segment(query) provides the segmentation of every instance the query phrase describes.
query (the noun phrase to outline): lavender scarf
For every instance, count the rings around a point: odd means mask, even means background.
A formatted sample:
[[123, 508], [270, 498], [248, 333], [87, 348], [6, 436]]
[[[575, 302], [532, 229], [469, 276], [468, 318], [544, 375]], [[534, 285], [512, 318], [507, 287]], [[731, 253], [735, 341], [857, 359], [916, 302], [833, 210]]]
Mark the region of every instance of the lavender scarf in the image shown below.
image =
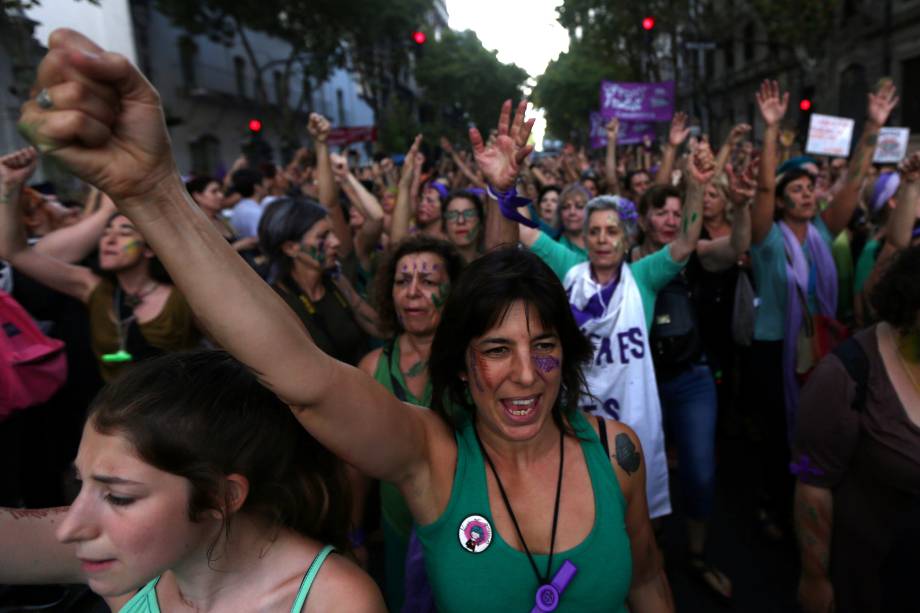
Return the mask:
[[[799, 399], [799, 385], [796, 376], [796, 365], [797, 343], [800, 330], [804, 322], [803, 302], [800, 296], [808, 297], [810, 269], [803, 248], [792, 231], [785, 222], [780, 221], [779, 226], [783, 234], [786, 259], [787, 292], [783, 357], [784, 390], [787, 430], [790, 441], [794, 431]], [[808, 252], [816, 270], [816, 298], [818, 314], [830, 317], [836, 316], [838, 283], [836, 267], [830, 249], [813, 223], [809, 223], [804, 247]]]

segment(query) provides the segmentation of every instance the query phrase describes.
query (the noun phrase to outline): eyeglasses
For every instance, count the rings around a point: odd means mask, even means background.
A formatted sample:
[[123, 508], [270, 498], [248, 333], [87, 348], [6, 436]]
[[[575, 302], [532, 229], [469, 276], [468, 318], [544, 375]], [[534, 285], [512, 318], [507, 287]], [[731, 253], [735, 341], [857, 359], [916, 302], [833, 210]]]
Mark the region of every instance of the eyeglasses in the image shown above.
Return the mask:
[[462, 217], [463, 220], [471, 221], [475, 218], [478, 218], [478, 212], [474, 209], [467, 209], [462, 211], [447, 211], [444, 215], [444, 219], [449, 222], [457, 222]]

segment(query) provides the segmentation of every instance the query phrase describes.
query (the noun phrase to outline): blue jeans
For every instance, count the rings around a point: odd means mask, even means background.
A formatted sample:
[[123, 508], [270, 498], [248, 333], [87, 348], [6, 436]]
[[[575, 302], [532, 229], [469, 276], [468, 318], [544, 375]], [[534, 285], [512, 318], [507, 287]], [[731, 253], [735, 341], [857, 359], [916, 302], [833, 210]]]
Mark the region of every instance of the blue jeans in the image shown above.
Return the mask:
[[666, 434], [678, 446], [679, 476], [683, 505], [688, 517], [697, 520], [707, 519], [712, 509], [715, 487], [715, 429], [717, 418], [717, 393], [710, 367], [704, 364], [696, 364], [667, 379], [659, 379], [658, 386]]

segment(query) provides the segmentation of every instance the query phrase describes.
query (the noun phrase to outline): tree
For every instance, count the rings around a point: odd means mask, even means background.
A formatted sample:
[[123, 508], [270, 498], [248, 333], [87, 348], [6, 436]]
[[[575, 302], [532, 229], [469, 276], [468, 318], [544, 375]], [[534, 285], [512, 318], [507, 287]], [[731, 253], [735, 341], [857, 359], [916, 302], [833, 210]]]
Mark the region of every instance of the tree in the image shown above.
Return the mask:
[[587, 125], [590, 112], [599, 110], [600, 84], [602, 80], [627, 80], [631, 75], [629, 67], [623, 64], [603, 62], [584, 41], [571, 41], [569, 51], [561, 53], [557, 59], [550, 62], [545, 71], [537, 80], [537, 84], [533, 91], [534, 103], [545, 110], [548, 134], [558, 139], [582, 143], [587, 137]]
[[422, 91], [422, 130], [428, 137], [445, 136], [455, 142], [466, 139], [468, 127], [472, 124], [487, 129], [494, 125], [496, 111], [505, 99], [520, 99], [521, 89], [528, 77], [527, 72], [514, 64], [505, 64], [498, 60], [496, 52], [486, 50], [474, 32], [468, 30], [463, 32], [445, 31], [439, 40], [426, 42], [424, 51], [417, 64], [416, 79]]

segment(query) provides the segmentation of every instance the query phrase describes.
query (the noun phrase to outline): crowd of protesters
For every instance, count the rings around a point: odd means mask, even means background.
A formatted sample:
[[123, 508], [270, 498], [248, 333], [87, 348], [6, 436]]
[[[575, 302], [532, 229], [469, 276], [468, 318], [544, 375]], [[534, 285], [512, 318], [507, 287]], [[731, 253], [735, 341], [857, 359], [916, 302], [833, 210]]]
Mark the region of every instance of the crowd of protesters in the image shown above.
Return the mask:
[[[278, 166], [239, 159], [223, 177], [181, 175], [174, 163], [157, 93], [131, 64], [70, 30], [54, 32], [20, 125], [32, 146], [0, 156], [0, 370], [12, 392], [0, 392], [0, 585], [85, 583], [114, 610], [468, 611], [479, 610], [675, 611], [658, 539], [674, 492], [685, 520], [687, 550], [681, 568], [723, 605], [734, 599], [731, 567], [706, 550], [717, 490], [718, 440], [727, 430], [739, 433], [747, 450], [753, 523], [765, 539], [799, 545], [799, 602], [805, 611], [901, 611], [920, 555], [920, 153], [895, 166], [872, 164], [878, 133], [899, 101], [887, 79], [868, 92], [865, 126], [848, 159], [804, 155], [779, 141], [790, 96], [769, 80], [754, 95], [764, 131], [735, 125], [717, 150], [677, 112], [661, 148], [618, 145], [618, 120], [608, 123], [606, 152], [533, 153], [526, 102], [502, 106], [497, 127], [464, 143], [412, 141], [404, 156], [379, 156], [365, 166], [329, 148], [330, 121], [313, 113], [305, 130], [312, 144]], [[54, 158], [86, 185], [85, 196], [65, 205], [30, 180], [43, 155]]]

